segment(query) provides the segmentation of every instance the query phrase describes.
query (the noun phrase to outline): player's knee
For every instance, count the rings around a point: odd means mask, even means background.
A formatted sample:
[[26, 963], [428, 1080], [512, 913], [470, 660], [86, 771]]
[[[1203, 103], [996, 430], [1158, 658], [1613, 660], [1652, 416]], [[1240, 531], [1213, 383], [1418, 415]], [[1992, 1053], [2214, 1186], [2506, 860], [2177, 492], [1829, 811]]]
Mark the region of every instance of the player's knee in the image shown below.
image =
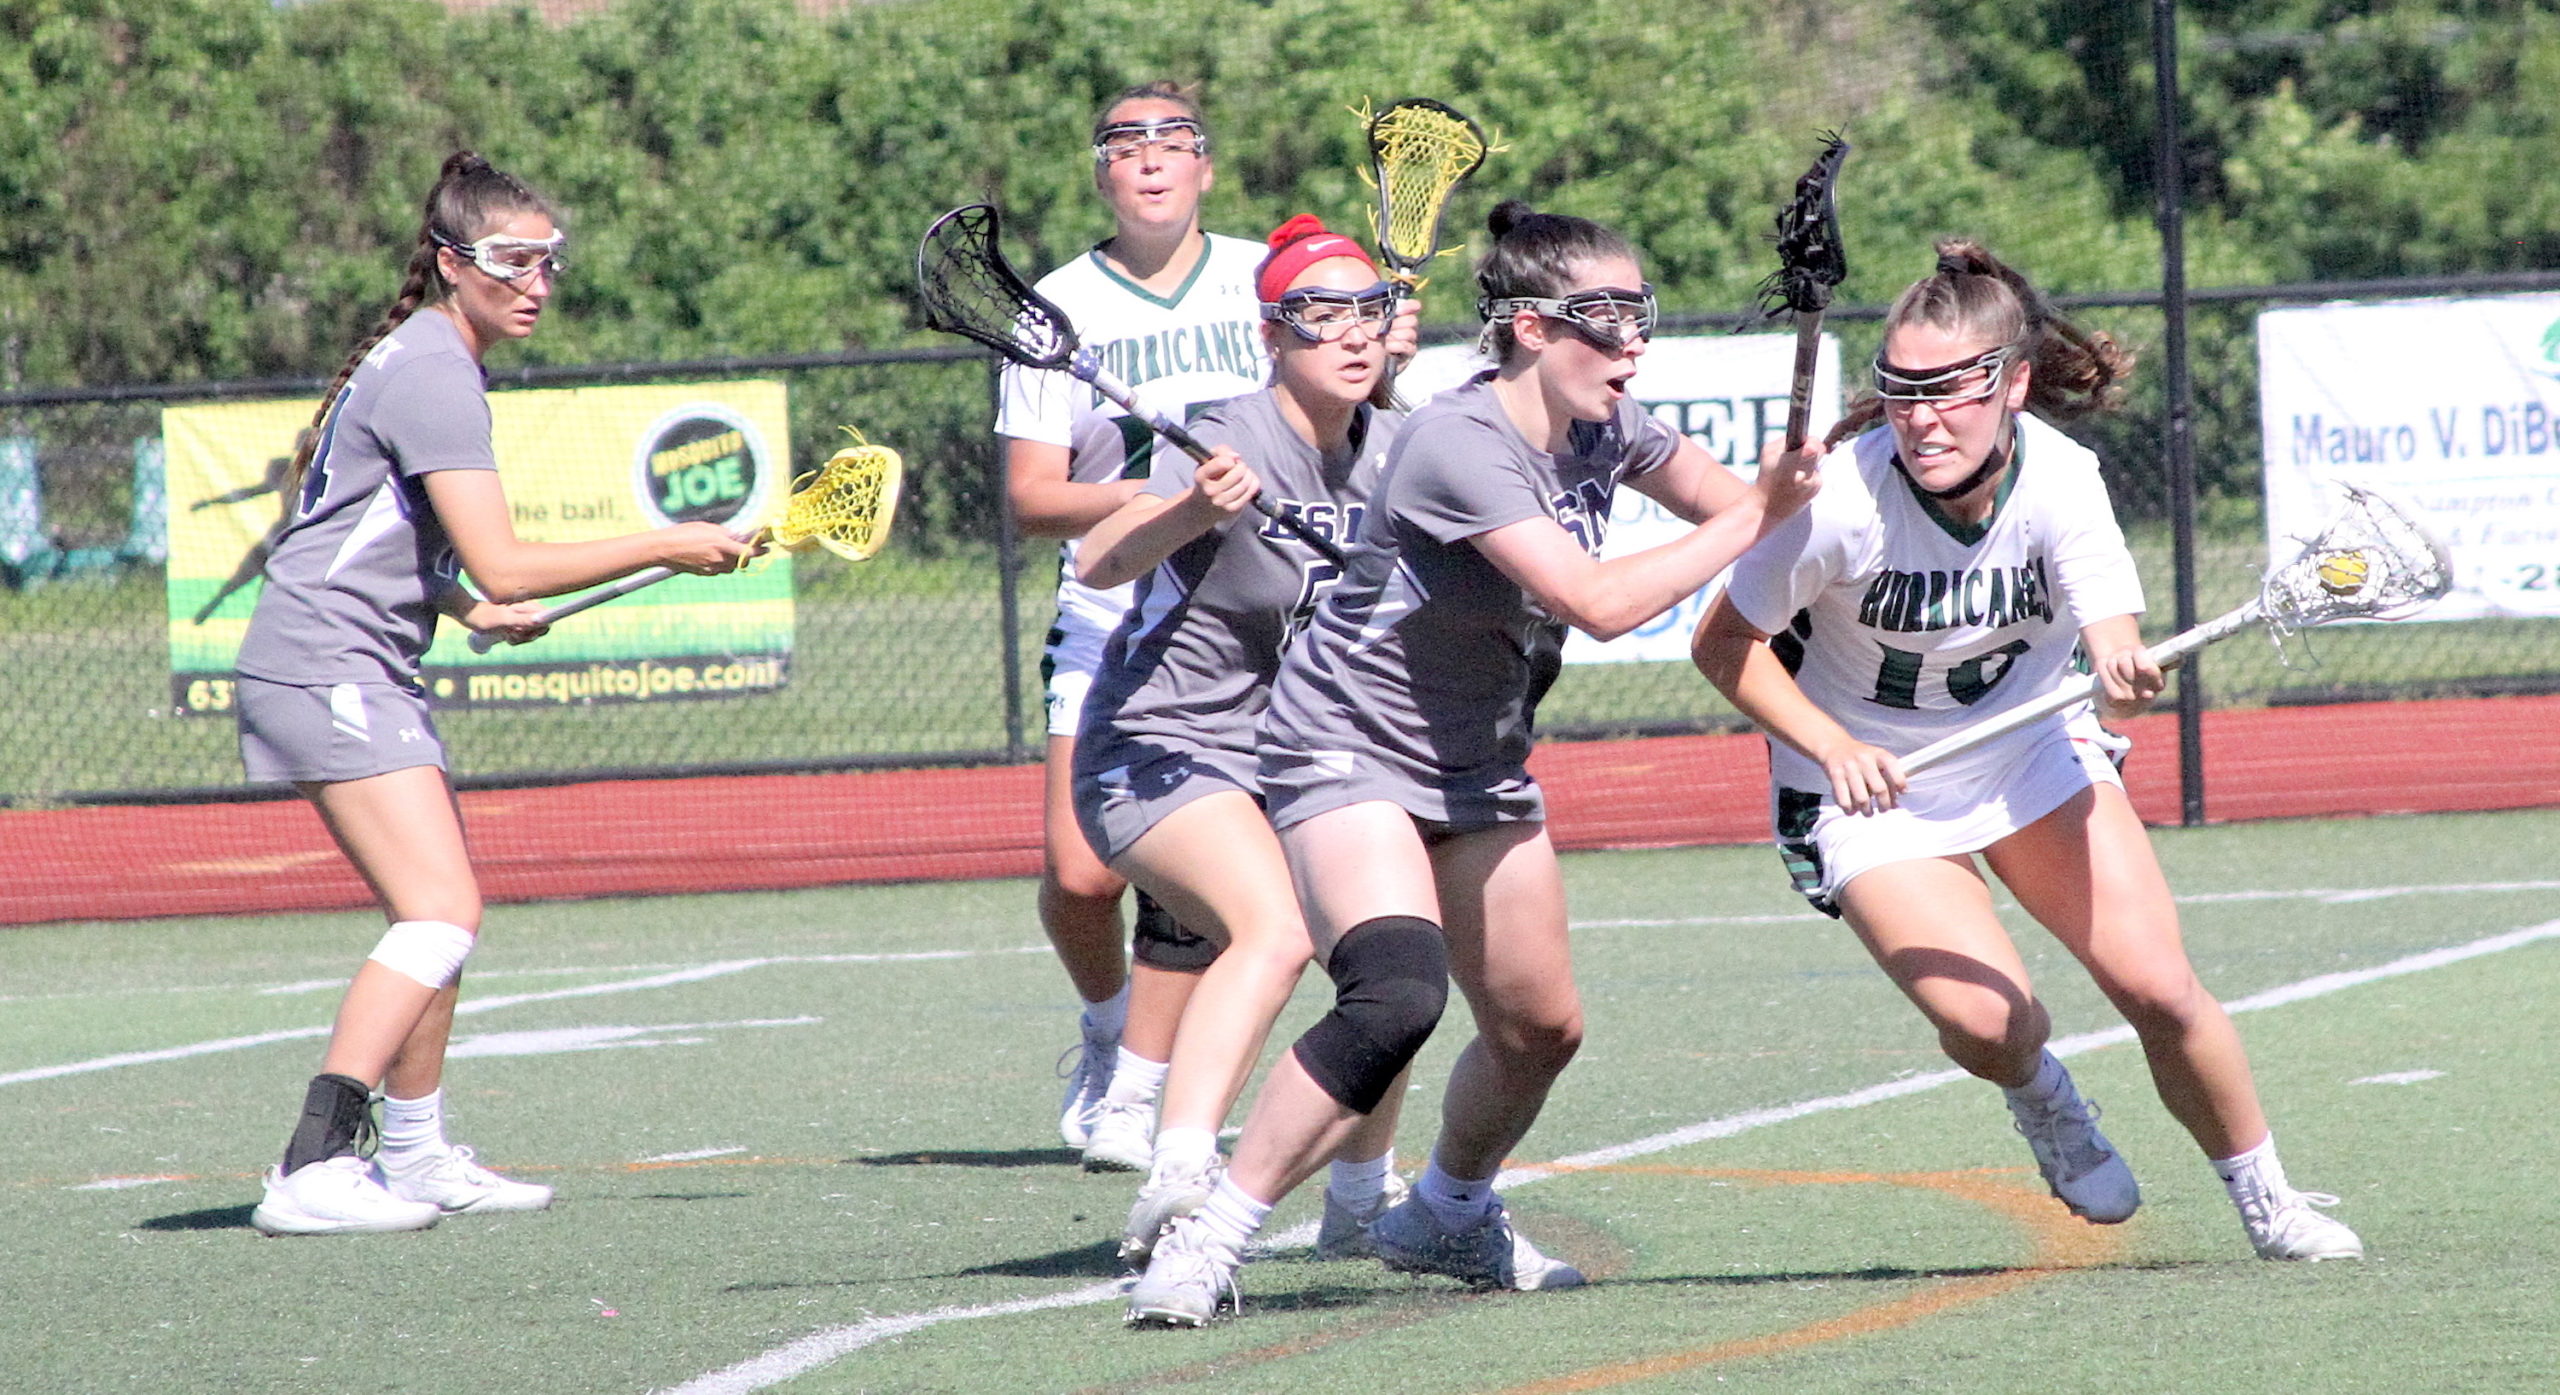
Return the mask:
[[1486, 1032], [1487, 1040], [1498, 1040], [1498, 1048], [1518, 1065], [1552, 1074], [1561, 1071], [1578, 1052], [1583, 1039], [1583, 1021], [1577, 1009], [1561, 1016], [1513, 1022], [1498, 1033]]
[[455, 981], [477, 940], [473, 932], [460, 925], [442, 921], [406, 920], [392, 924], [367, 958], [434, 990], [441, 990]]
[[1396, 1077], [1421, 1049], [1445, 1010], [1448, 994], [1448, 962], [1444, 934], [1437, 924], [1413, 916], [1380, 917], [1353, 927], [1336, 946], [1326, 967], [1338, 990], [1335, 1005], [1292, 1048], [1297, 1059], [1319, 1086], [1344, 1106], [1366, 1115], [1376, 1109]]

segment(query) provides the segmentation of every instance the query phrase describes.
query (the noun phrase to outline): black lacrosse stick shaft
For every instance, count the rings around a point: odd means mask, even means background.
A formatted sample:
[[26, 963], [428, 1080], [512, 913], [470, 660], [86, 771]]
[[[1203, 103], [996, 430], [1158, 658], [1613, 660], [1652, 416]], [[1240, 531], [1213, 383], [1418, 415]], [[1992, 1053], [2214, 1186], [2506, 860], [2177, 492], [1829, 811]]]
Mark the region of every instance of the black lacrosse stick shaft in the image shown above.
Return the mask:
[[[929, 328], [967, 337], [1026, 369], [1066, 371], [1197, 460], [1207, 460], [1210, 450], [1178, 422], [1142, 407], [1129, 387], [1102, 369], [1098, 355], [1080, 348], [1076, 329], [1063, 311], [1024, 281], [1000, 252], [1001, 216], [992, 204], [970, 204], [938, 217], [923, 239], [917, 257], [918, 289]], [[1341, 550], [1294, 515], [1280, 512], [1258, 495], [1253, 507], [1338, 567], [1346, 564]]]

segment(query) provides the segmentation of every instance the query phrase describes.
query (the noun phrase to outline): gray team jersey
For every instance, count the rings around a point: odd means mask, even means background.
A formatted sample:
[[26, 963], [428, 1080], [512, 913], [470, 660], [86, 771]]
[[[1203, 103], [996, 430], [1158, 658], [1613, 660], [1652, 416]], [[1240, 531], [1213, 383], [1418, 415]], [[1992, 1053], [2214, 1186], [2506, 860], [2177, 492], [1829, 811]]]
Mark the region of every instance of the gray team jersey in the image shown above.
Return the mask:
[[495, 469], [484, 373], [445, 314], [421, 309], [370, 350], [336, 399], [294, 507], [294, 518], [267, 561], [263, 588], [238, 657], [239, 672], [274, 682], [308, 685], [371, 681], [413, 686], [436, 623], [434, 601], [454, 580], [458, 569], [449, 542], [425, 495], [423, 475], [445, 469]]
[[[1290, 640], [1340, 575], [1335, 567], [1276, 523], [1249, 509], [1185, 544], [1136, 584], [1134, 606], [1111, 637], [1086, 705], [1075, 757], [1079, 777], [1172, 751], [1217, 748], [1250, 755], [1269, 687]], [[1233, 446], [1263, 481], [1262, 498], [1325, 537], [1346, 540], [1357, 534], [1366, 503], [1403, 422], [1402, 414], [1360, 407], [1353, 429], [1351, 455], [1331, 465], [1286, 422], [1270, 389], [1216, 405], [1193, 426], [1205, 444]], [[1143, 492], [1170, 499], [1190, 489], [1197, 467], [1188, 455], [1166, 446]]]
[[1283, 826], [1346, 804], [1385, 797], [1419, 817], [1463, 825], [1543, 816], [1525, 769], [1535, 707], [1560, 668], [1563, 629], [1471, 543], [1475, 537], [1530, 517], [1549, 516], [1597, 556], [1619, 483], [1669, 461], [1680, 438], [1630, 399], [1607, 422], [1573, 422], [1566, 451], [1551, 455], [1522, 438], [1498, 402], [1489, 373], [1431, 400], [1406, 423], [1374, 499], [1346, 579], [1327, 596], [1281, 670], [1261, 732], [1262, 776], [1275, 824]]

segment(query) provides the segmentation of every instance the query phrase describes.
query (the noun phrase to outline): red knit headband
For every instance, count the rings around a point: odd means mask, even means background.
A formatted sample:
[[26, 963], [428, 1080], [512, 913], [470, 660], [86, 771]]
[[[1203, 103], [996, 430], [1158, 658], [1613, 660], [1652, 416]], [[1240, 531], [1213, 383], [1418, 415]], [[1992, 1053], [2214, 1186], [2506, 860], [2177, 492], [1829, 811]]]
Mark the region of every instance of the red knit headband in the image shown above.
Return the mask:
[[1365, 249], [1353, 238], [1326, 230], [1322, 221], [1313, 215], [1302, 214], [1291, 218], [1272, 232], [1267, 242], [1272, 249], [1257, 275], [1257, 292], [1261, 302], [1277, 302], [1297, 275], [1316, 262], [1335, 257], [1351, 257], [1376, 270], [1375, 264]]

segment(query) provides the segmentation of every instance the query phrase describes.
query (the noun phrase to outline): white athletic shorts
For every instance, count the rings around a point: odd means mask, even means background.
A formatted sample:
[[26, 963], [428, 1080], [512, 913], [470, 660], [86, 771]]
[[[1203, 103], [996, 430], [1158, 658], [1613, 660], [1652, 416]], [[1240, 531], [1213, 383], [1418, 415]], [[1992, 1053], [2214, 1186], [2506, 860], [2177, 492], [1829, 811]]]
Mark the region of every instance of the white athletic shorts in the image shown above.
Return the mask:
[[2081, 791], [2102, 782], [2123, 787], [2116, 764], [2131, 743], [2101, 727], [2087, 708], [2058, 734], [2050, 727], [2034, 728], [1917, 775], [1894, 808], [1861, 815], [1846, 814], [1825, 792], [1772, 788], [1778, 848], [1796, 887], [1817, 909], [1836, 916], [1840, 890], [1860, 874], [1896, 862], [1977, 853], [2052, 812]]
[[1075, 737], [1080, 729], [1083, 704], [1102, 661], [1107, 636], [1062, 614], [1046, 636], [1042, 661], [1048, 729], [1050, 736]]
[[417, 766], [446, 767], [446, 757], [423, 696], [392, 683], [286, 684], [241, 675], [234, 690], [243, 762], [251, 782], [341, 782]]

